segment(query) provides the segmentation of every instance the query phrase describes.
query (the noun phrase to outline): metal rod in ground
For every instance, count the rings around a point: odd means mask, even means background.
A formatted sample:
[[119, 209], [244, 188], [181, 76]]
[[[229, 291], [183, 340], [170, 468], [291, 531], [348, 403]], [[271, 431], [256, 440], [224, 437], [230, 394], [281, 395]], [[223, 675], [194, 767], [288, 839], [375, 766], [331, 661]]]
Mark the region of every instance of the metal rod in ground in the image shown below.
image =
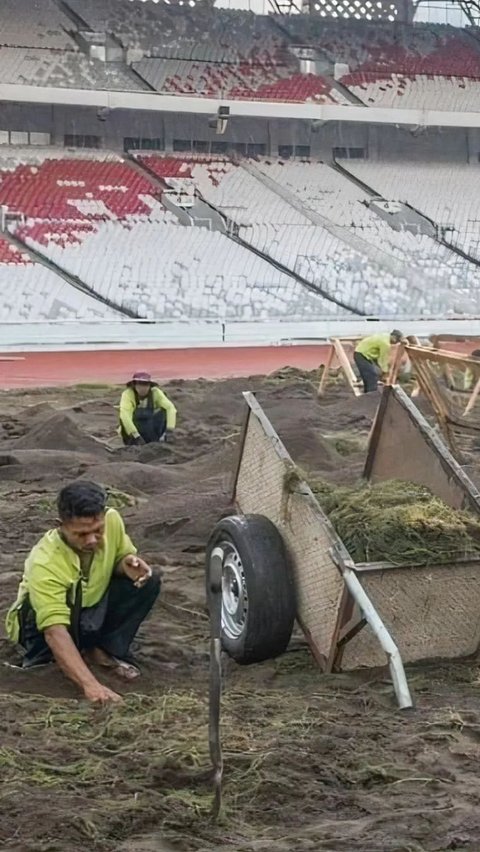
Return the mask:
[[222, 798], [223, 760], [220, 731], [222, 676], [221, 643], [222, 580], [223, 560], [223, 549], [215, 548], [210, 555], [209, 570], [209, 600], [211, 633], [210, 644], [209, 710], [209, 744], [213, 770], [213, 776], [214, 798], [212, 808], [212, 815], [216, 820], [221, 812]]

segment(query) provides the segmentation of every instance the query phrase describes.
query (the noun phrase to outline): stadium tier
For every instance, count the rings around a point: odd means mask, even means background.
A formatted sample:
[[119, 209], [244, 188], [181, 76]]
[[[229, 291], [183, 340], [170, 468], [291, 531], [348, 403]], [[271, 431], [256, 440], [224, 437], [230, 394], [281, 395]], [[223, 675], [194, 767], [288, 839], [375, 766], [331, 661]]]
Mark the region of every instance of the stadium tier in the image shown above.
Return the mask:
[[479, 185], [478, 166], [473, 166], [445, 163], [411, 163], [394, 159], [390, 162], [370, 163], [351, 163], [345, 164], [351, 173], [369, 185], [376, 192], [386, 198], [407, 203], [437, 223], [446, 241], [456, 246], [480, 262], [480, 214], [477, 201], [477, 189]]
[[117, 318], [121, 315], [66, 281], [58, 274], [42, 264], [34, 261], [28, 253], [21, 251], [5, 237], [0, 237], [0, 314], [3, 322], [17, 322], [71, 319], [83, 320]]
[[[353, 183], [346, 174], [324, 164], [246, 160], [236, 164], [226, 158], [183, 158], [138, 155], [134, 162], [110, 153], [54, 157], [48, 149], [42, 151], [6, 152], [0, 158], [0, 205], [9, 211], [9, 231], [32, 252], [37, 261], [50, 264], [49, 275], [64, 275], [117, 310], [148, 319], [226, 319], [245, 320], [288, 317], [298, 319], [359, 314], [428, 316], [472, 313], [476, 307], [477, 266], [417, 227], [413, 233], [406, 219], [401, 229], [401, 210], [396, 212], [395, 229], [370, 206], [373, 197]], [[72, 304], [72, 316], [85, 307], [75, 298]], [[29, 276], [29, 262], [23, 271]]]
[[154, 91], [167, 94], [236, 99], [413, 108], [479, 111], [480, 45], [475, 28], [470, 31], [434, 24], [403, 25], [397, 22], [328, 19], [307, 15], [256, 15], [251, 12], [216, 8], [210, 3], [182, 4], [133, 0], [68, 0], [57, 5], [53, 0], [2, 0], [0, 7], [0, 83], [69, 88], [137, 92]]

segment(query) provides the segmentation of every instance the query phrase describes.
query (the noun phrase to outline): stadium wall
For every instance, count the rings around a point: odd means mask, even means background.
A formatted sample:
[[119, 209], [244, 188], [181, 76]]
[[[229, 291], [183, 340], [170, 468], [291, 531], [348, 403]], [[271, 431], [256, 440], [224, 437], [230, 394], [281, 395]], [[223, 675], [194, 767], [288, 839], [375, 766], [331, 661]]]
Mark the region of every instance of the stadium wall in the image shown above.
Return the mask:
[[480, 150], [480, 128], [423, 128], [419, 135], [415, 128], [335, 121], [312, 127], [311, 121], [235, 117], [229, 120], [225, 134], [219, 137], [209, 126], [205, 115], [190, 113], [178, 114], [142, 111], [118, 110], [106, 113], [93, 108], [32, 104], [18, 104], [2, 103], [0, 107], [0, 132], [13, 132], [18, 140], [18, 134], [31, 132], [48, 134], [52, 145], [64, 146], [66, 136], [85, 137], [98, 137], [98, 147], [119, 151], [124, 149], [125, 140], [135, 138], [160, 141], [159, 149], [169, 153], [178, 148], [179, 141], [185, 140], [210, 145], [223, 141], [232, 151], [236, 145], [256, 143], [264, 146], [266, 155], [277, 157], [282, 146], [307, 148], [312, 159], [331, 160], [334, 149], [343, 148], [361, 150], [365, 157], [374, 160], [401, 158], [417, 161], [477, 162]]

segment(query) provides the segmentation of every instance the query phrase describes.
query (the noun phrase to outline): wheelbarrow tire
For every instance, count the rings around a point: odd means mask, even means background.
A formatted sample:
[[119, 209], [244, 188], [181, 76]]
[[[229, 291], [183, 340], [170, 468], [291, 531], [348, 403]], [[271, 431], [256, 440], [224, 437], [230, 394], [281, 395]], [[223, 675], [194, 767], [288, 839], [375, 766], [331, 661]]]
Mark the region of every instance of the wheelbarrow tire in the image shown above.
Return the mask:
[[284, 541], [274, 524], [267, 518], [260, 514], [226, 516], [217, 523], [207, 544], [206, 566], [207, 602], [210, 608], [214, 604], [210, 578], [210, 568], [213, 552], [222, 551], [222, 648], [239, 664], [252, 664], [277, 657], [286, 650], [292, 633], [296, 611], [295, 592], [292, 571]]

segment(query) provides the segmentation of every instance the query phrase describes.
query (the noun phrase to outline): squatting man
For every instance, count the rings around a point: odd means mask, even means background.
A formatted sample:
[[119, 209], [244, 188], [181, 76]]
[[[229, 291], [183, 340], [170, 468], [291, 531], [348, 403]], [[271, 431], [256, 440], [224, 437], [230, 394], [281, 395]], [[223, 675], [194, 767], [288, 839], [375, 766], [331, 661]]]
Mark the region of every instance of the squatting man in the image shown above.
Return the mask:
[[177, 411], [173, 403], [152, 379], [151, 374], [139, 371], [134, 374], [121, 395], [119, 411], [119, 432], [122, 438], [124, 445], [129, 446], [162, 441], [172, 442], [175, 427]]
[[48, 531], [33, 548], [27, 558], [16, 601], [8, 612], [6, 625], [9, 638], [23, 648], [22, 668], [28, 668], [54, 661], [67, 677], [82, 690], [86, 698], [94, 702], [120, 701], [121, 697], [98, 680], [89, 666], [104, 667], [120, 678], [132, 680], [141, 673], [130, 657], [130, 648], [140, 626], [150, 611], [160, 591], [160, 579], [139, 555], [126, 531], [120, 514], [114, 509], [106, 507], [106, 493], [98, 484], [86, 481], [76, 481], [64, 487], [58, 495], [58, 527]]

